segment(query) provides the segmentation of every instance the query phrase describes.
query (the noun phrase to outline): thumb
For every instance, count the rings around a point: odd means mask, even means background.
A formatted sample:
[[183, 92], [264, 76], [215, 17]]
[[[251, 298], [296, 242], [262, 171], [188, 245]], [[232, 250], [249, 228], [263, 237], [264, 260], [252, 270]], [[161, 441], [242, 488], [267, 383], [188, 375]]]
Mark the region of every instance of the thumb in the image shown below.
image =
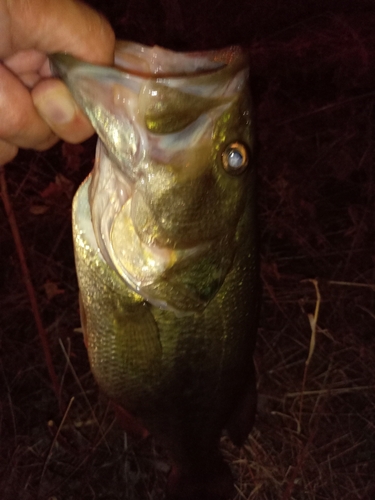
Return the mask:
[[34, 104], [40, 115], [57, 136], [68, 142], [75, 143], [82, 142], [92, 135], [94, 131], [90, 123], [78, 106], [72, 97], [66, 86], [60, 80], [54, 79], [48, 79], [40, 82], [32, 91], [32, 97]]

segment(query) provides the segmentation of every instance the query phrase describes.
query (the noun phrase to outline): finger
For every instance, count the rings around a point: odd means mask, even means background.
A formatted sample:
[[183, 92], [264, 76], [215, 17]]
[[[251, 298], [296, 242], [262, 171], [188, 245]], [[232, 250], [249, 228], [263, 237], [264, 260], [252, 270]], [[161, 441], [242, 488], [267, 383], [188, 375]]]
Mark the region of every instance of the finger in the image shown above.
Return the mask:
[[3, 60], [3, 64], [16, 75], [27, 87], [32, 88], [41, 78], [40, 71], [47, 59], [46, 55], [33, 49], [18, 52], [12, 56]]
[[0, 64], [0, 139], [13, 145], [18, 147], [27, 148], [44, 149], [55, 141], [54, 135], [50, 128], [40, 116], [35, 108], [28, 89], [20, 82], [20, 80]]
[[0, 165], [4, 165], [9, 162], [12, 161], [17, 154], [19, 149], [15, 146], [4, 141], [0, 140]]
[[106, 64], [112, 63], [114, 47], [114, 34], [109, 24], [102, 15], [79, 1], [65, 0], [52, 1], [48, 0], [35, 0], [31, 1], [19, 0], [5, 2], [7, 8], [5, 12], [0, 12], [0, 60], [5, 58], [20, 50], [35, 49], [45, 53], [64, 51], [90, 62]]
[[91, 136], [94, 132], [93, 128], [88, 120], [77, 105], [67, 88], [60, 80], [54, 79], [50, 79], [40, 82], [32, 91], [32, 97], [34, 104], [40, 115], [50, 127], [56, 135], [68, 142], [75, 143], [81, 142]]

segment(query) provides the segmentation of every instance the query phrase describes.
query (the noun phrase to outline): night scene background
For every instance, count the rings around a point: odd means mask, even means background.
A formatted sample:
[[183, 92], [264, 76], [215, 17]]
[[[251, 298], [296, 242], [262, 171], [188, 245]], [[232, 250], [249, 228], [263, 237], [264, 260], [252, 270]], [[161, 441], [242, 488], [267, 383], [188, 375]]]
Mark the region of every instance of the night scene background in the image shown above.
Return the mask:
[[[261, 240], [262, 307], [255, 360], [258, 378], [259, 402], [256, 424], [243, 449], [236, 449], [225, 436], [222, 440], [222, 451], [236, 478], [236, 500], [332, 500], [375, 499], [375, 166], [375, 0], [361, 0], [188, 0], [143, 0], [115, 1], [93, 0], [88, 2], [109, 17], [118, 37], [179, 50], [201, 50], [241, 43], [249, 53], [255, 124], [259, 232]], [[0, 493], [2, 500], [161, 500], [169, 468], [165, 452], [148, 439], [133, 443], [119, 426], [105, 396], [100, 393], [91, 375], [81, 334], [71, 232], [70, 211], [73, 192], [92, 168], [96, 138], [79, 145], [60, 144], [46, 153], [22, 151], [6, 171], [7, 188], [26, 253], [26, 258], [61, 391], [57, 399], [52, 385], [17, 255], [8, 217], [2, 204], [0, 211]]]

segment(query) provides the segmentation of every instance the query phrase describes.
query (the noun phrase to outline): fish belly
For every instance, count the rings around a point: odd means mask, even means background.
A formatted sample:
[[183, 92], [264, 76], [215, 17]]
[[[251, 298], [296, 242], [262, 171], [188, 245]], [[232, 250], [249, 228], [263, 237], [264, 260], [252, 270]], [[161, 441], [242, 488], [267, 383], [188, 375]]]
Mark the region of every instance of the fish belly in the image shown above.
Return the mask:
[[[242, 244], [231, 269], [218, 293], [201, 314], [181, 315], [151, 305], [129, 287], [116, 272], [102, 258], [96, 243], [91, 221], [88, 193], [91, 176], [79, 188], [73, 203], [73, 226], [76, 262], [80, 293], [82, 323], [92, 371], [101, 389], [114, 401], [132, 414], [169, 452], [175, 468], [171, 478], [170, 498], [185, 498], [174, 495], [174, 482], [179, 485], [183, 480], [179, 471], [183, 470], [186, 477], [217, 475], [213, 470], [220, 470], [219, 475], [225, 475], [216, 449], [222, 431], [225, 427], [236, 444], [240, 444], [251, 429], [255, 410], [255, 380], [252, 356], [254, 349], [258, 307], [257, 268], [254, 233], [254, 210], [251, 196], [238, 227], [238, 236]], [[186, 498], [200, 498], [198, 492], [189, 494]], [[205, 492], [203, 498], [210, 498]]]

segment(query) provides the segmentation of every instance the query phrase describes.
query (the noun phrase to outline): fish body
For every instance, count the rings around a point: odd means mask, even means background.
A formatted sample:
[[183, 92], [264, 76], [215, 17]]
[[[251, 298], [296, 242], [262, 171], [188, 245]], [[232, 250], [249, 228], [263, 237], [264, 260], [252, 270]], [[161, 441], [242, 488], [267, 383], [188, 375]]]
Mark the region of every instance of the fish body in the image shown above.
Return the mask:
[[52, 55], [52, 68], [62, 77], [98, 132], [99, 138], [94, 169], [78, 190], [73, 203], [73, 229], [82, 323], [92, 371], [101, 389], [128, 412], [168, 450], [173, 465], [168, 484], [169, 499], [204, 500], [229, 498], [232, 487], [231, 477], [218, 452], [221, 430], [226, 429], [235, 444], [240, 445], [252, 427], [256, 402], [255, 379], [252, 357], [254, 348], [258, 313], [258, 279], [254, 197], [254, 169], [251, 152], [253, 147], [248, 89], [248, 70], [246, 58], [239, 48], [187, 54], [120, 41], [117, 46], [115, 67], [101, 67], [87, 64], [64, 55]]

